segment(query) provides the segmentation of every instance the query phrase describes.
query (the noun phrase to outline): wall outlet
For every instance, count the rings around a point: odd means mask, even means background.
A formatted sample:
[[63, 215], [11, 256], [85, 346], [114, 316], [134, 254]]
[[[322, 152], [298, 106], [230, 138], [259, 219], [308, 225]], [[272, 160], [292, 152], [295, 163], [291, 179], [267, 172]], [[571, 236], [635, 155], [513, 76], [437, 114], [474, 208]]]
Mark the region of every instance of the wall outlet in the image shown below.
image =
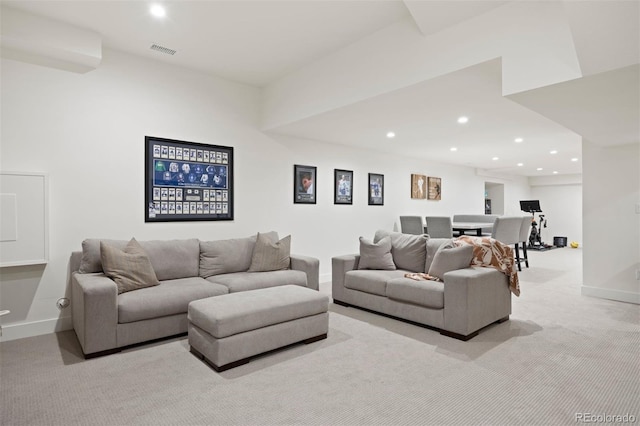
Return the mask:
[[62, 310], [66, 308], [70, 305], [70, 300], [67, 298], [61, 298], [57, 300], [56, 305], [58, 308], [58, 309]]

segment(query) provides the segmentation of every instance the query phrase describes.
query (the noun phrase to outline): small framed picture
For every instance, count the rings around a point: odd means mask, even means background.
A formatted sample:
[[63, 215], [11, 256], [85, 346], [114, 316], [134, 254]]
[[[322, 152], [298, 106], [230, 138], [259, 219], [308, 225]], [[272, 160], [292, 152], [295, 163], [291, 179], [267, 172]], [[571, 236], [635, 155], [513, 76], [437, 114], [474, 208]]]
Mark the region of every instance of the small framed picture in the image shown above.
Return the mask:
[[428, 200], [441, 200], [441, 178], [435, 177], [428, 177]]
[[313, 166], [294, 165], [294, 203], [309, 204], [316, 204], [316, 188], [315, 184], [317, 167]]
[[426, 199], [426, 186], [427, 180], [425, 175], [415, 174], [411, 174], [411, 199]]
[[334, 204], [344, 204], [351, 205], [353, 202], [353, 171], [337, 169], [334, 169]]
[[368, 173], [368, 205], [384, 205], [384, 175], [380, 174]]

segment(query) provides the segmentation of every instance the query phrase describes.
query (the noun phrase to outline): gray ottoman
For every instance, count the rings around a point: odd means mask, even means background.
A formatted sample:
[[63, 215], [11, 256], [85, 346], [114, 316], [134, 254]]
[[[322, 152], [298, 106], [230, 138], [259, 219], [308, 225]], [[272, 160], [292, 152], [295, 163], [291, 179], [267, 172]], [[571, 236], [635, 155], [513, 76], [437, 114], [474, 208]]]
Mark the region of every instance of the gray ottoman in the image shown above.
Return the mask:
[[328, 309], [329, 297], [311, 289], [294, 285], [288, 285], [221, 295], [189, 302], [188, 311], [188, 338], [191, 352], [208, 362], [217, 371], [222, 371], [247, 363], [253, 356], [296, 343], [309, 343], [326, 338], [328, 331]]

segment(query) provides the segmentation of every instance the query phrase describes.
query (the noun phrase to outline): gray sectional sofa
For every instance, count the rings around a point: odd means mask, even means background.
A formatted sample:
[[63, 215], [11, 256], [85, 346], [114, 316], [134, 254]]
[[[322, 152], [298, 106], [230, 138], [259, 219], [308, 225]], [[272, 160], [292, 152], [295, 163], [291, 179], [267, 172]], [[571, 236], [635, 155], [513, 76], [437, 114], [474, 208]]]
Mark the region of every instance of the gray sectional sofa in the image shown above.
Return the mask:
[[360, 254], [343, 255], [332, 258], [332, 296], [335, 304], [358, 307], [439, 330], [442, 334], [462, 340], [467, 340], [477, 335], [479, 330], [493, 323], [507, 321], [511, 312], [511, 294], [507, 276], [495, 269], [482, 267], [464, 267], [443, 274], [443, 281], [417, 281], [404, 276], [408, 273], [428, 273], [437, 250], [452, 239], [435, 238], [384, 231], [377, 231], [373, 242], [378, 243], [387, 235], [391, 240], [391, 252], [396, 269], [389, 270], [359, 269]]
[[[212, 241], [202, 241], [195, 239], [152, 241], [139, 241], [149, 259], [160, 284], [118, 294], [117, 284], [102, 271], [100, 241], [121, 249], [127, 245], [127, 241], [90, 239], [83, 241], [82, 252], [73, 252], [70, 260], [73, 326], [86, 358], [119, 351], [126, 346], [188, 332], [187, 309], [189, 303], [194, 300], [230, 293], [291, 284], [302, 286], [317, 290], [319, 285], [319, 260], [308, 256], [290, 255], [289, 269], [260, 272], [250, 272], [253, 250], [256, 243], [256, 236], [246, 238]], [[276, 233], [268, 233], [274, 241], [279, 241]]]

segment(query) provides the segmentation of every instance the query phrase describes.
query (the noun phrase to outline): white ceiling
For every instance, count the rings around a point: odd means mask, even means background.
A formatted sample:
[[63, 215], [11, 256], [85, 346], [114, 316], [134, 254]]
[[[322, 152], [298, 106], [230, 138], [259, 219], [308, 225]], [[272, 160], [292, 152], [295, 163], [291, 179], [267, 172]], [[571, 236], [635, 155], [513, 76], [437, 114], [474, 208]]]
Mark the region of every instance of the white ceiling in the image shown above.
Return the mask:
[[[505, 1], [398, 1], [346, 0], [250, 1], [177, 0], [160, 2], [167, 7], [167, 17], [160, 21], [150, 16], [148, 1], [68, 1], [1, 0], [0, 4], [98, 32], [106, 47], [212, 74], [230, 80], [258, 87], [265, 87], [305, 66], [400, 21], [412, 20], [423, 35], [432, 34], [509, 3]], [[570, 130], [508, 98], [502, 97], [500, 60], [497, 59], [306, 118], [272, 129], [274, 133], [361, 147], [494, 171], [508, 175], [535, 176], [551, 174], [554, 170], [562, 174], [581, 173], [581, 163], [569, 161], [574, 157], [580, 158], [581, 146], [580, 125], [572, 125]], [[178, 51], [173, 57], [149, 49], [153, 43]], [[472, 117], [467, 125], [459, 125], [452, 118], [464, 114]], [[637, 92], [631, 102], [630, 117], [638, 111]], [[385, 138], [386, 131], [395, 131], [395, 139]], [[513, 141], [518, 135], [526, 138], [520, 145]], [[607, 102], [616, 103], [615, 97]]]

